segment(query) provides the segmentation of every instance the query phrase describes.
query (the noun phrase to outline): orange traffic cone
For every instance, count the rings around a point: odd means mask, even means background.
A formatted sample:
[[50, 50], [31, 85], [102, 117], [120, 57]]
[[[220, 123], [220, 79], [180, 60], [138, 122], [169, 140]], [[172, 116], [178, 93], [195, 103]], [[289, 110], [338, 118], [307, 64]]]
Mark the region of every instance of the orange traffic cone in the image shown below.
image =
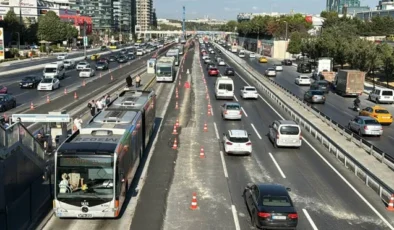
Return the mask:
[[176, 87], [176, 94], [178, 94], [179, 90], [178, 92], [178, 87]]
[[180, 98], [179, 97], [178, 93], [176, 93], [176, 99]]
[[392, 194], [388, 205], [386, 209], [389, 211], [394, 211], [394, 194]]
[[204, 132], [206, 132], [208, 131], [207, 123], [204, 124], [204, 130], [203, 128]]
[[206, 99], [209, 99], [209, 96], [207, 92], [206, 97]]
[[179, 81], [178, 86], [181, 86], [181, 81]]
[[177, 127], [178, 126], [174, 125], [172, 134], [177, 135], [178, 134], [177, 131]]
[[102, 78], [102, 73], [100, 73], [100, 78]]
[[85, 80], [83, 80], [82, 85], [84, 88], [86, 85], [86, 84]]
[[172, 149], [177, 150], [178, 146], [177, 140], [175, 137], [173, 144]]
[[112, 75], [111, 76], [111, 81], [115, 80], [114, 79]]
[[204, 149], [202, 146], [200, 149], [200, 158], [205, 158], [205, 154]]
[[211, 104], [209, 102], [208, 107], [208, 109], [211, 109]]
[[46, 99], [47, 103], [50, 103], [50, 98], [48, 94]]
[[33, 102], [31, 102], [30, 107], [31, 110], [34, 110], [34, 106]]
[[177, 119], [176, 122], [175, 126], [176, 124], [176, 127], [179, 127], [179, 119]]
[[66, 94], [68, 93], [66, 87], [64, 90], [64, 95], [68, 95]]
[[176, 111], [179, 107], [178, 104], [178, 102], [177, 100], [175, 107]]
[[191, 204], [190, 209], [195, 210], [198, 208], [197, 200], [197, 196], [196, 193], [193, 193], [192, 201]]
[[208, 116], [209, 116], [213, 115], [211, 113], [211, 109], [208, 109]]
[[74, 94], [74, 99], [78, 99], [78, 96], [76, 92]]

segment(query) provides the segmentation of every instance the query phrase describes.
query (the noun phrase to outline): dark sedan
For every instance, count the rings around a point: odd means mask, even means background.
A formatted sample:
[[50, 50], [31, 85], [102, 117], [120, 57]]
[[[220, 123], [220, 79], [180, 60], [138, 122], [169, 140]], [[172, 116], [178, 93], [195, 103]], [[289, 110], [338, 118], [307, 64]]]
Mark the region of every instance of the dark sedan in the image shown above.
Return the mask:
[[3, 112], [16, 107], [16, 99], [10, 95], [6, 94], [0, 94], [0, 111], [2, 111]]
[[216, 67], [215, 64], [211, 63], [208, 64], [206, 70], [207, 68], [207, 72], [210, 68], [215, 68]]
[[234, 76], [235, 74], [235, 72], [233, 68], [226, 68], [224, 74], [226, 76]]
[[23, 78], [19, 84], [20, 86], [20, 88], [36, 88], [42, 79], [41, 77], [33, 75], [31, 75]]
[[114, 62], [117, 61], [117, 57], [115, 56], [110, 56], [109, 59], [110, 62]]
[[128, 61], [129, 60], [134, 60], [135, 58], [134, 54], [127, 54]]
[[291, 66], [292, 65], [292, 61], [290, 59], [286, 59], [282, 61], [282, 64], [287, 66]]
[[119, 56], [117, 59], [118, 63], [126, 63], [128, 60], [129, 59], [125, 56]]
[[273, 184], [253, 184], [248, 184], [243, 193], [244, 200], [252, 220], [252, 225], [261, 228], [286, 229], [296, 229], [298, 222], [298, 215], [288, 192], [291, 190], [281, 185]]
[[97, 62], [96, 65], [96, 70], [108, 70], [109, 68], [109, 66], [107, 62], [101, 61], [99, 62]]
[[107, 49], [107, 47], [105, 46], [101, 46], [100, 50], [102, 51], [106, 51]]

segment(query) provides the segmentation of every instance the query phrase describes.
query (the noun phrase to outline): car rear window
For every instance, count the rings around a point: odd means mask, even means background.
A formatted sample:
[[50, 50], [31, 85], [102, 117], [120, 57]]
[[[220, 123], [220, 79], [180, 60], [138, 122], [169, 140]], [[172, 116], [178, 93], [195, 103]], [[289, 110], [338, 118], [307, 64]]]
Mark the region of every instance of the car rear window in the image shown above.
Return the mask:
[[382, 95], [385, 96], [393, 96], [393, 91], [388, 90], [384, 90], [383, 92], [382, 90]]
[[312, 95], [324, 95], [324, 92], [320, 91], [311, 91]]
[[376, 123], [376, 125], [380, 123], [379, 122], [375, 120], [371, 120], [373, 119], [369, 120], [364, 120], [364, 123], [368, 125], [373, 125], [371, 124], [375, 125]]
[[321, 86], [327, 86], [329, 84], [326, 82], [318, 82], [318, 85]]
[[233, 88], [232, 84], [222, 84], [224, 83], [218, 85], [220, 86], [218, 88], [222, 90], [226, 90], [231, 91], [233, 90]]
[[278, 207], [291, 207], [292, 205], [290, 201], [289, 197], [285, 196], [262, 196], [260, 200], [263, 206]]
[[389, 112], [387, 110], [383, 109], [377, 109], [376, 108], [375, 113], [384, 114], [389, 114]]
[[250, 140], [246, 137], [230, 137], [229, 140], [230, 141], [234, 143], [245, 143], [249, 141]]
[[300, 131], [299, 128], [300, 127], [294, 126], [281, 126], [280, 130], [280, 134], [287, 135], [298, 135]]
[[210, 70], [215, 71], [217, 71], [217, 68], [210, 68]]
[[226, 109], [231, 110], [240, 110], [240, 106], [238, 105], [228, 105], [227, 104]]
[[228, 68], [227, 71], [233, 71], [233, 69], [232, 68]]
[[254, 88], [245, 88], [245, 91], [256, 91], [256, 89]]

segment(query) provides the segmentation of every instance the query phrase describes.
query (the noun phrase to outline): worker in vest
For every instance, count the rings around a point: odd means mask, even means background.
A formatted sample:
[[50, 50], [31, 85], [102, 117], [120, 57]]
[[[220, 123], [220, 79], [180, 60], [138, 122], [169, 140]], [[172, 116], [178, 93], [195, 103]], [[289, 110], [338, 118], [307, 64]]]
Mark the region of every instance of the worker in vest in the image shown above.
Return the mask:
[[136, 81], [136, 88], [140, 87], [141, 77], [138, 75], [137, 74]]

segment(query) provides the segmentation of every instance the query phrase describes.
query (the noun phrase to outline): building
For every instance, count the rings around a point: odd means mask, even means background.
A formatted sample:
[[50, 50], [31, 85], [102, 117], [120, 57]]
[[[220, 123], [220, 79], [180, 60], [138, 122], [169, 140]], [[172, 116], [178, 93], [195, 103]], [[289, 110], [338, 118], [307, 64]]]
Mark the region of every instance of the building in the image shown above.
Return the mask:
[[357, 12], [355, 15], [356, 18], [366, 21], [371, 20], [371, 18], [380, 16], [381, 17], [389, 16], [390, 17], [394, 17], [394, 4], [393, 0], [382, 0], [380, 1], [379, 1], [378, 5], [375, 10], [368, 10], [361, 12]]
[[200, 18], [188, 20], [186, 20], [186, 22], [197, 23], [212, 25], [223, 25], [227, 23], [227, 21], [223, 20], [212, 19], [208, 17], [210, 16], [204, 16], [204, 18]]
[[326, 11], [334, 11], [338, 13], [339, 14], [344, 14], [344, 13], [353, 15], [359, 12], [360, 12], [371, 9], [367, 6], [361, 6], [360, 1], [361, 0], [326, 0]]
[[149, 30], [153, 20], [153, 0], [136, 0], [136, 14], [137, 18], [136, 23], [136, 29], [135, 27], [136, 32]]
[[132, 15], [131, 8], [132, 10], [132, 0], [113, 0], [113, 5], [114, 9], [113, 10], [114, 24], [114, 28], [118, 31], [122, 31], [122, 33], [130, 33], [131, 29]]
[[170, 20], [166, 19], [157, 19], [158, 25], [158, 26], [163, 25], [167, 25], [172, 26], [178, 28], [182, 28], [182, 23], [177, 21], [175, 22], [171, 22]]
[[[1, 1], [0, 2], [0, 20], [2, 20], [5, 16], [9, 10], [13, 10], [17, 15], [21, 14], [22, 18], [24, 18], [32, 20], [32, 21], [37, 20], [38, 13], [37, 10], [37, 0], [3, 0]], [[22, 6], [20, 9], [20, 5]]]

